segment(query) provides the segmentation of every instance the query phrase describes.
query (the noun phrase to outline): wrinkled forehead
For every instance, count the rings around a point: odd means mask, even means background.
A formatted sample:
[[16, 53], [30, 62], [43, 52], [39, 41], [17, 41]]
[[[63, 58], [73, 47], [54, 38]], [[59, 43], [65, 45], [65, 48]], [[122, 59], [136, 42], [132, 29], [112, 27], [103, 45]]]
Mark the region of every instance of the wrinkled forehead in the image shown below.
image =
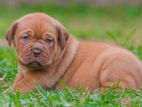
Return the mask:
[[34, 32], [37, 33], [41, 33], [48, 32], [54, 34], [56, 34], [56, 27], [54, 23], [47, 19], [42, 19], [38, 18], [36, 19], [27, 19], [26, 21], [26, 19], [18, 21], [18, 25], [17, 32], [19, 32], [30, 29]]

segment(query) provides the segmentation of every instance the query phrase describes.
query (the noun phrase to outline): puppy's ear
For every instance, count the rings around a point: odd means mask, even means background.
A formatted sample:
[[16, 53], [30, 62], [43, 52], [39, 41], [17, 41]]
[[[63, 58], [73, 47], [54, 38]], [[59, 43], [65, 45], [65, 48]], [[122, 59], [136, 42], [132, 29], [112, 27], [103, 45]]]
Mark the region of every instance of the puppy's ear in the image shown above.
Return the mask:
[[62, 49], [64, 49], [64, 48], [69, 37], [69, 35], [67, 31], [66, 32], [65, 28], [61, 27], [57, 27], [57, 34], [59, 43]]
[[13, 41], [14, 41], [14, 38], [18, 24], [16, 21], [15, 24], [14, 22], [8, 30], [6, 34], [6, 39], [8, 42], [9, 46], [11, 46]]

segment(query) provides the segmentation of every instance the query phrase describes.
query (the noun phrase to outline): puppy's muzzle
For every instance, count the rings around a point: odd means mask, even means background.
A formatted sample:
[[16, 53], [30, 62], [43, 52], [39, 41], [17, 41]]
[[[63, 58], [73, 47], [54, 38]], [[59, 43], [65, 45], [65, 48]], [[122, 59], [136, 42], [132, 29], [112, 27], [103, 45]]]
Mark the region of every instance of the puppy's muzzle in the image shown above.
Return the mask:
[[42, 54], [43, 50], [42, 46], [38, 43], [35, 43], [31, 49], [32, 53], [34, 57], [38, 57]]

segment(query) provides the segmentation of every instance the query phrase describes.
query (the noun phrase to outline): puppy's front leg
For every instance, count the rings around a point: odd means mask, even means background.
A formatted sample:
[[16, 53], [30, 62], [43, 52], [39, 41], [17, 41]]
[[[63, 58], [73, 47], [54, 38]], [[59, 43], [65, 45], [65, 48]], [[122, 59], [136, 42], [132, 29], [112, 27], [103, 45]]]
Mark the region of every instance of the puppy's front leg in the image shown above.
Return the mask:
[[23, 73], [22, 72], [18, 72], [18, 73], [15, 80], [14, 81], [13, 86], [14, 86], [20, 82], [18, 81], [21, 81], [24, 77]]
[[[17, 78], [14, 84], [14, 89], [15, 89], [19, 91], [24, 93], [29, 92], [35, 90], [35, 81], [33, 77], [31, 75], [27, 74], [28, 75], [24, 75], [26, 76], [21, 79], [19, 75], [19, 78]], [[18, 80], [19, 80], [19, 81], [18, 82]]]

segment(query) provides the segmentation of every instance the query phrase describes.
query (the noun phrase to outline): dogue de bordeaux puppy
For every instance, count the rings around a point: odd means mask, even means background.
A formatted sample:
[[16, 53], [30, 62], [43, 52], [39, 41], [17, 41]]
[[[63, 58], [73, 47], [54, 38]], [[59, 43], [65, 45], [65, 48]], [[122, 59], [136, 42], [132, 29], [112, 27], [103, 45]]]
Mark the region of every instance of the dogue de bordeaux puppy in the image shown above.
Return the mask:
[[37, 83], [44, 88], [49, 88], [58, 89], [63, 87], [67, 85], [73, 88], [82, 87], [85, 89], [94, 90], [101, 87], [108, 88], [114, 84], [119, 81], [118, 88], [123, 89], [129, 88], [132, 89], [138, 89], [142, 88], [142, 64], [140, 60], [132, 53], [120, 47], [104, 43], [92, 42], [85, 42], [76, 40], [72, 35], [68, 33], [64, 26], [56, 20], [49, 16], [43, 13], [31, 13], [15, 21], [11, 26], [6, 34], [6, 38], [9, 44], [9, 45], [13, 45], [17, 53], [19, 64], [19, 71], [13, 85], [15, 89], [21, 92], [27, 92], [36, 90]]

